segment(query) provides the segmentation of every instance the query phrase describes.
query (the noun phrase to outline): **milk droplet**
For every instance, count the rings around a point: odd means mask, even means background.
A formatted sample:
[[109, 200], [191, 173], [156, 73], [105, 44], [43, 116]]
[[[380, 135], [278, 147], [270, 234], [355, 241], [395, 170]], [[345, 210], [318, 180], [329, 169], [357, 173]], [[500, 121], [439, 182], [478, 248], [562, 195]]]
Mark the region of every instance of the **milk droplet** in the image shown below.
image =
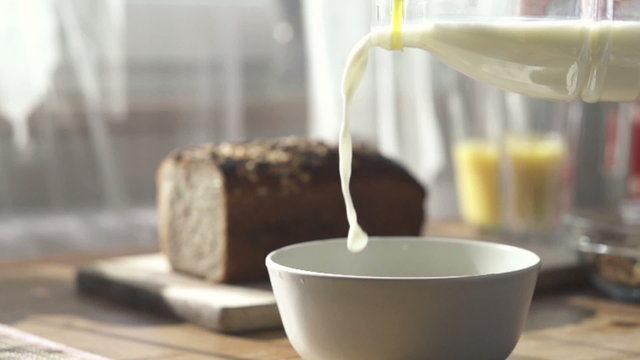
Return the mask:
[[348, 249], [352, 252], [359, 252], [363, 250], [366, 246], [368, 242], [368, 235], [362, 229], [358, 224], [353, 224], [349, 230], [347, 243]]

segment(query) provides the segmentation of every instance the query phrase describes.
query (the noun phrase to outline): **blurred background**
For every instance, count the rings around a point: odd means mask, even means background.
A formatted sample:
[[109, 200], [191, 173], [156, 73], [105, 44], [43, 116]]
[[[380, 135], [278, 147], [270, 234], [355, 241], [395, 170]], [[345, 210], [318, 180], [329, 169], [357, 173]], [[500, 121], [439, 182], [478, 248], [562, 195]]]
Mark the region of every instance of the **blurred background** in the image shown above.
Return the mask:
[[[340, 78], [351, 46], [371, 28], [371, 0], [101, 0], [4, 0], [0, 2], [0, 260], [72, 251], [99, 251], [155, 245], [155, 171], [160, 161], [173, 149], [191, 144], [296, 135], [318, 137], [334, 143], [337, 137], [341, 111]], [[452, 151], [456, 124], [466, 121], [487, 123], [487, 118], [512, 119], [514, 111], [541, 117], [539, 107], [506, 100], [505, 95], [460, 75], [420, 50], [406, 50], [394, 53], [374, 49], [369, 70], [355, 101], [353, 130], [355, 139], [373, 144], [385, 154], [405, 164], [415, 176], [430, 187], [429, 212], [432, 220], [460, 217]], [[610, 201], [606, 185], [625, 171], [605, 166], [613, 132], [618, 131], [605, 121], [612, 105], [589, 105], [569, 103], [559, 119], [570, 132], [572, 180], [570, 206], [595, 205]]]

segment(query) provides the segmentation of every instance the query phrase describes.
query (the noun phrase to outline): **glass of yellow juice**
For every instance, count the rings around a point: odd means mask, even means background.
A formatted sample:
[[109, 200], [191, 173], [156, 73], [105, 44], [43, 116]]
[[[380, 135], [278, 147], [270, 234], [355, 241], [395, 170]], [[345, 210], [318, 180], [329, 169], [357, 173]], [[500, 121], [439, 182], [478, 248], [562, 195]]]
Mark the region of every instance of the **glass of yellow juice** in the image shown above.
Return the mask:
[[452, 116], [453, 129], [452, 156], [456, 178], [460, 215], [465, 222], [480, 228], [526, 234], [552, 231], [558, 228], [562, 215], [569, 208], [572, 192], [571, 169], [581, 108], [578, 103], [563, 103], [536, 99], [496, 90], [485, 85], [475, 84], [471, 92], [467, 91], [458, 116]]
[[459, 212], [465, 222], [481, 228], [490, 229], [500, 228], [502, 220], [501, 158], [502, 115], [494, 111], [500, 108], [499, 101], [501, 93], [494, 89], [471, 80], [460, 80], [450, 98], [459, 100], [450, 104], [449, 114], [452, 126], [452, 157], [456, 179]]
[[504, 226], [512, 232], [526, 234], [530, 233], [551, 232], [558, 229], [561, 224], [562, 217], [569, 209], [573, 191], [572, 171], [574, 151], [577, 139], [577, 129], [581, 114], [579, 103], [565, 103], [534, 99], [511, 93], [505, 93], [505, 120], [502, 138], [502, 171], [504, 218]]

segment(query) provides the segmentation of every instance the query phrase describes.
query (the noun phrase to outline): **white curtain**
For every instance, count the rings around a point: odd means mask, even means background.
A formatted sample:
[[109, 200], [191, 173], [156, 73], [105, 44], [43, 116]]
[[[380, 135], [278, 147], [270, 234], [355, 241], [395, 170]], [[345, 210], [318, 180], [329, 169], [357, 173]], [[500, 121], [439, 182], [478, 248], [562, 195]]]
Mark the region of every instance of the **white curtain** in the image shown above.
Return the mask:
[[306, 129], [305, 114], [304, 59], [298, 0], [159, 0], [1, 0], [0, 5], [0, 186], [0, 258], [73, 250], [144, 246], [155, 245], [155, 172], [161, 159], [175, 148], [205, 142], [305, 134]]

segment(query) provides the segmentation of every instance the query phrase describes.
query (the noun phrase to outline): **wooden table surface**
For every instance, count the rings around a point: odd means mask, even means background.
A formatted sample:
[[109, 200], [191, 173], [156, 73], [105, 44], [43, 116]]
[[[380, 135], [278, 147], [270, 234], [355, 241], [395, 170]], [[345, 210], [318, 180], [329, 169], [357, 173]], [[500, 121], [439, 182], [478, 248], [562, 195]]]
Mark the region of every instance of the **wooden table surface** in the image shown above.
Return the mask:
[[[115, 359], [169, 359], [274, 360], [299, 359], [287, 340], [282, 329], [234, 336], [214, 333], [187, 323], [137, 312], [95, 299], [79, 296], [74, 289], [74, 270], [77, 265], [96, 259], [88, 256], [68, 256], [0, 264], [0, 322], [76, 348]], [[640, 305], [617, 303], [602, 297], [588, 287], [576, 288], [537, 294], [534, 299], [525, 332], [509, 360], [568, 359], [640, 359]]]

